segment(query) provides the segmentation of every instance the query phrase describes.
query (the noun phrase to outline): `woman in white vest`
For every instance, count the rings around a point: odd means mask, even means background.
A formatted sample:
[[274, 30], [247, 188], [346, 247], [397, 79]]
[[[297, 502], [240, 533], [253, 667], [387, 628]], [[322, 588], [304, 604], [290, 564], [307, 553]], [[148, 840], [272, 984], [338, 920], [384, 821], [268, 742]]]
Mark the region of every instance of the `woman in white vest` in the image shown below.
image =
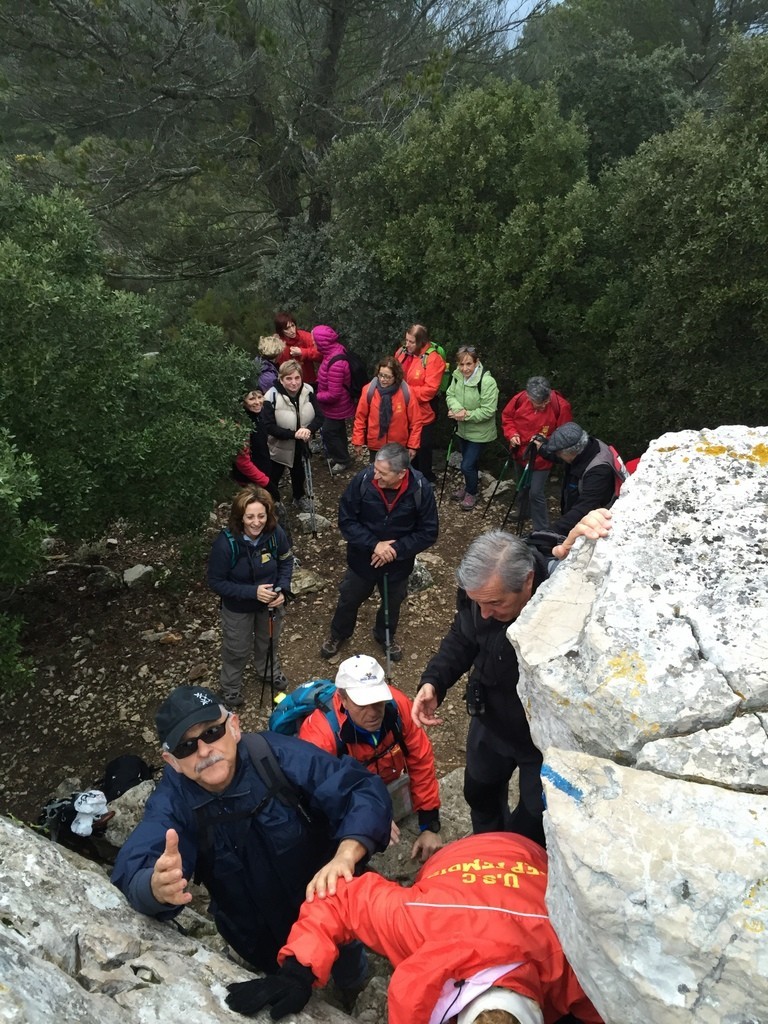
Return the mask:
[[309, 500], [305, 496], [305, 476], [303, 456], [308, 453], [308, 442], [322, 424], [323, 419], [312, 386], [303, 383], [300, 364], [292, 358], [280, 365], [277, 383], [266, 393], [261, 417], [267, 433], [272, 467], [269, 478], [277, 487], [286, 467], [290, 468], [294, 505], [301, 511], [310, 512]]

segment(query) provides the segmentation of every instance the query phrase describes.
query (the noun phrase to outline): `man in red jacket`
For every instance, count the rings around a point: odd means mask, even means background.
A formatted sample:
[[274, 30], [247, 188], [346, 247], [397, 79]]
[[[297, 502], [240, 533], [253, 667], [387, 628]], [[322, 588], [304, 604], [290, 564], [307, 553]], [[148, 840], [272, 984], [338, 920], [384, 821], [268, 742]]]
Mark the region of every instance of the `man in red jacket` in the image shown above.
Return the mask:
[[[411, 715], [412, 702], [403, 692], [387, 684], [384, 669], [372, 656], [356, 655], [340, 663], [335, 682], [336, 689], [330, 713], [318, 707], [301, 724], [299, 738], [310, 742], [336, 756], [349, 754], [384, 781], [392, 797], [395, 821], [414, 810], [418, 813], [420, 834], [412, 846], [411, 857], [424, 862], [441, 847], [439, 809], [440, 803], [433, 748], [426, 732], [415, 725]], [[399, 838], [399, 831], [393, 821], [393, 842]]]
[[523, 1024], [553, 1024], [569, 1013], [585, 1024], [603, 1024], [568, 963], [546, 910], [547, 861], [545, 852], [536, 844], [516, 834], [488, 833], [469, 837], [443, 847], [421, 869], [410, 889], [371, 873], [338, 885], [335, 895], [305, 903], [278, 957], [282, 967], [276, 976], [229, 986], [228, 1005], [240, 1013], [252, 1014], [269, 1004], [273, 1020], [301, 1009], [309, 999], [313, 985], [326, 985], [339, 944], [356, 938], [391, 961], [395, 969], [388, 990], [389, 1024], [435, 1024], [452, 1021], [474, 1021], [481, 1009], [502, 1008]]
[[[571, 404], [561, 395], [552, 389], [544, 377], [531, 377], [527, 382], [525, 390], [513, 396], [502, 411], [502, 431], [512, 449], [516, 449], [515, 460], [521, 467], [525, 465], [529, 446], [534, 436], [550, 437], [556, 428], [572, 419]], [[534, 531], [547, 529], [549, 521], [546, 497], [546, 485], [552, 463], [537, 454], [533, 466], [530, 485], [530, 500], [532, 527]]]

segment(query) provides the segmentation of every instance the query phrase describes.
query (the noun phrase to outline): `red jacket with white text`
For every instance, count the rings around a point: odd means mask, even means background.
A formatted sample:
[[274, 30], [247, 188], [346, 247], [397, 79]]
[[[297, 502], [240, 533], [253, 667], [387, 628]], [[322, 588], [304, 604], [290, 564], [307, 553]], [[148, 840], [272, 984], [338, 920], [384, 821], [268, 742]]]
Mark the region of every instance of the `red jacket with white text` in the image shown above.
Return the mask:
[[545, 1024], [551, 1024], [570, 1012], [586, 1024], [602, 1024], [602, 1020], [581, 987], [565, 956], [547, 914], [545, 903], [547, 872], [546, 853], [536, 843], [510, 833], [488, 833], [468, 837], [446, 846], [433, 855], [419, 871], [412, 888], [404, 888], [371, 872], [339, 885], [336, 895], [303, 904], [299, 917], [278, 957], [280, 963], [290, 954], [313, 971], [320, 985], [326, 984], [339, 944], [356, 938], [390, 961], [395, 968], [388, 991], [389, 1024], [427, 1024], [446, 982], [462, 981], [487, 968], [509, 964], [520, 964], [493, 983], [536, 1001], [541, 1006]]

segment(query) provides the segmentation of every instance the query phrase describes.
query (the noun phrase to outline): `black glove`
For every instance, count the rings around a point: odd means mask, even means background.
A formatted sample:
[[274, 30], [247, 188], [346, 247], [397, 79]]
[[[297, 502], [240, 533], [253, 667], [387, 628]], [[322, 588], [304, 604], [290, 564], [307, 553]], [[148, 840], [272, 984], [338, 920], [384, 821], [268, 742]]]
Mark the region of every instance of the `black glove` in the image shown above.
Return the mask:
[[271, 1006], [270, 1015], [274, 1021], [292, 1013], [298, 1013], [303, 1009], [310, 998], [315, 977], [311, 969], [301, 964], [293, 957], [288, 957], [276, 975], [241, 983], [233, 983], [228, 986], [227, 1005], [236, 1012], [250, 1016], [254, 1015], [266, 1006]]

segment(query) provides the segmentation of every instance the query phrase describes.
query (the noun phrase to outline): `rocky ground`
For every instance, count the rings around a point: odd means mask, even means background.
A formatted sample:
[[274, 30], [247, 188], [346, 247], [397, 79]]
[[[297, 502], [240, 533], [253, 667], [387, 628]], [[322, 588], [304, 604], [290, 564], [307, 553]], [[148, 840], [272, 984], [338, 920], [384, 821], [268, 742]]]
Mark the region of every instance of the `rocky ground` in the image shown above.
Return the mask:
[[[33, 823], [50, 794], [67, 778], [76, 777], [84, 787], [96, 782], [109, 759], [126, 752], [138, 753], [151, 764], [160, 764], [152, 719], [158, 703], [177, 684], [195, 682], [217, 689], [220, 638], [216, 598], [205, 586], [205, 563], [210, 543], [225, 520], [229, 508], [220, 505], [204, 535], [192, 542], [160, 536], [133, 539], [118, 530], [98, 545], [75, 552], [54, 544], [43, 573], [14, 596], [10, 610], [26, 618], [25, 647], [35, 662], [34, 682], [24, 691], [2, 699], [0, 718], [5, 739], [4, 770], [0, 783], [0, 812]], [[315, 576], [320, 589], [302, 593], [288, 610], [281, 644], [283, 667], [292, 683], [333, 675], [335, 665], [320, 658], [319, 649], [327, 631], [345, 561], [344, 545], [334, 521], [338, 498], [352, 473], [331, 480], [322, 460], [314, 459], [317, 510], [327, 514], [333, 525], [316, 536], [303, 534], [294, 515], [294, 548], [302, 566], [300, 576]], [[413, 696], [421, 672], [452, 619], [454, 594], [453, 570], [470, 540], [481, 531], [499, 525], [509, 499], [497, 501], [484, 519], [480, 508], [467, 514], [448, 498], [461, 478], [450, 470], [440, 511], [442, 529], [438, 543], [421, 558], [435, 585], [409, 598], [402, 612], [398, 637], [405, 650], [403, 661], [393, 667], [393, 682]], [[467, 723], [460, 682], [443, 705], [444, 726], [432, 732], [440, 776], [463, 764]], [[263, 691], [255, 669], [250, 670], [241, 718], [247, 730], [264, 727], [270, 710], [269, 685]], [[339, 656], [360, 651], [384, 658], [370, 634], [376, 607], [373, 598], [362, 610], [356, 634]], [[149, 579], [126, 587], [122, 573], [138, 563], [154, 567]]]

